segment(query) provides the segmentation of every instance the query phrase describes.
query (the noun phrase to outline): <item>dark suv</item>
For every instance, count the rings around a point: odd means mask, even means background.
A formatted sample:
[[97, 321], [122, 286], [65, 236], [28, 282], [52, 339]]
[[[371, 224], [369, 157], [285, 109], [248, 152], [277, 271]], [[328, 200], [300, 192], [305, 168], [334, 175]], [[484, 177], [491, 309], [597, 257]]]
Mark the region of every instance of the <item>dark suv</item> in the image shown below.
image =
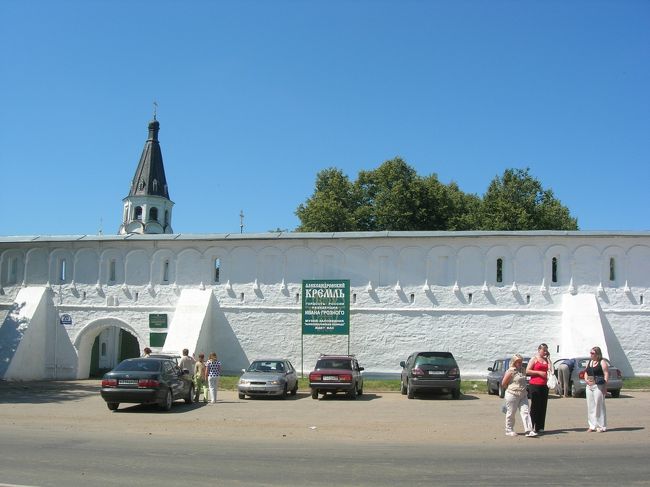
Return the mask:
[[459, 399], [460, 395], [461, 379], [459, 367], [451, 352], [418, 352], [413, 354], [405, 361], [399, 362], [402, 368], [400, 389], [402, 394], [408, 395], [409, 400], [413, 398], [418, 391], [443, 391], [451, 394], [454, 399]]
[[321, 355], [318, 359], [314, 370], [309, 375], [309, 380], [312, 398], [317, 400], [319, 394], [345, 392], [349, 398], [356, 399], [357, 395], [362, 395], [363, 391], [363, 377], [360, 372], [365, 368], [360, 367], [356, 359], [353, 355]]

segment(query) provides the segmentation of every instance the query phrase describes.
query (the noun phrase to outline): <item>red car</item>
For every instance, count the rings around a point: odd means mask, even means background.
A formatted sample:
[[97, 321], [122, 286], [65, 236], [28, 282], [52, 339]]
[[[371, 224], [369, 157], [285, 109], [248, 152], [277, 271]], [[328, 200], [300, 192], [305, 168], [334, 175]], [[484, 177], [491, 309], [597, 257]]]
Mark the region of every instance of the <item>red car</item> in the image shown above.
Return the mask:
[[312, 398], [317, 400], [319, 394], [345, 392], [350, 399], [356, 399], [357, 395], [362, 395], [363, 391], [363, 377], [361, 373], [365, 368], [360, 367], [354, 355], [321, 355], [317, 361], [315, 368], [309, 375], [309, 379]]

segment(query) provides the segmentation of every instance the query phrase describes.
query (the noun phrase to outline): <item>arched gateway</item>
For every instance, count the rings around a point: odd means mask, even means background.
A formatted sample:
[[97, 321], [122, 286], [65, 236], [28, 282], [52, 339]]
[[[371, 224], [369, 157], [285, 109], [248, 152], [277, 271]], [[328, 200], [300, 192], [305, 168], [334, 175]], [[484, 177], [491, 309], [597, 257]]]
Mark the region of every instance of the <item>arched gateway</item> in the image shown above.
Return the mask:
[[103, 371], [111, 369], [123, 359], [138, 356], [140, 352], [140, 343], [146, 343], [143, 337], [139, 335], [134, 328], [122, 320], [115, 318], [101, 318], [91, 322], [81, 329], [75, 338], [74, 345], [78, 353], [77, 379], [84, 379], [94, 376], [100, 375]]

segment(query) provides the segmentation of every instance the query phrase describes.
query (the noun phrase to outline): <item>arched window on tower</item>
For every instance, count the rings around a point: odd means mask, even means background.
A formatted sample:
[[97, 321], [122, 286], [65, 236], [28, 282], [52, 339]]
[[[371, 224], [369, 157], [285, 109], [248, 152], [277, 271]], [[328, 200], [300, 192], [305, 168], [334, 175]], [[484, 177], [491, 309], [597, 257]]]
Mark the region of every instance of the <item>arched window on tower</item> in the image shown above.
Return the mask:
[[158, 221], [158, 208], [154, 207], [151, 207], [149, 211], [149, 220], [154, 221]]
[[142, 207], [139, 206], [135, 208], [135, 210], [134, 219], [137, 220], [141, 221], [142, 219], [142, 214], [143, 212]]
[[553, 256], [552, 261], [552, 278], [551, 276], [552, 283], [557, 283], [558, 281], [558, 258]]
[[612, 282], [616, 280], [615, 258], [611, 257], [609, 260], [609, 281], [613, 281]]
[[498, 283], [502, 283], [503, 281], [503, 260], [502, 258], [498, 258], [496, 262], [496, 282]]
[[169, 223], [169, 211], [167, 210], [165, 210], [165, 214], [164, 221], [165, 226], [167, 226]]

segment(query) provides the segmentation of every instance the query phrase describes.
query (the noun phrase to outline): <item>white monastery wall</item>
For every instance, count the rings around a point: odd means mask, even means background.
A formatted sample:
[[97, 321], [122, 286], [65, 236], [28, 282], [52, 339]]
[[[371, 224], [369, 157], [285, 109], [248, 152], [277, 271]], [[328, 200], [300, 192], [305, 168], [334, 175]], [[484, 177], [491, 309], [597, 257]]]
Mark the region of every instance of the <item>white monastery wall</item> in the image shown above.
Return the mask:
[[[597, 305], [596, 319], [606, 342], [589, 344], [606, 346], [611, 358], [628, 375], [650, 375], [650, 310], [645, 300], [650, 286], [650, 233], [518, 232], [391, 232], [387, 233], [219, 235], [199, 236], [173, 235], [54, 237], [9, 237], [0, 240], [0, 326], [8, 327], [8, 311], [15, 307], [21, 288], [45, 287], [50, 311], [44, 334], [47, 378], [87, 377], [94, 339], [104, 330], [114, 327], [131, 332], [143, 349], [157, 332], [165, 332], [177, 342], [187, 335], [191, 352], [218, 352], [226, 370], [234, 373], [259, 356], [287, 356], [298, 369], [311, 370], [318, 353], [348, 352], [348, 336], [301, 336], [301, 283], [303, 279], [349, 279], [352, 288], [349, 347], [369, 373], [398, 373], [400, 361], [416, 350], [448, 350], [454, 353], [465, 376], [484, 375], [493, 358], [519, 352], [531, 356], [539, 343], [546, 342], [557, 359], [577, 344], [567, 343], [563, 329], [563, 299], [573, 295], [594, 295]], [[183, 290], [213, 294], [208, 307], [198, 293], [195, 305], [202, 303], [208, 314], [201, 317], [200, 332], [181, 333], [172, 326], [194, 326], [190, 315], [177, 308]], [[149, 317], [153, 314], [167, 315], [168, 329], [150, 329]], [[169, 344], [156, 350], [179, 351], [180, 343]], [[182, 309], [192, 309], [191, 293], [186, 295]], [[0, 375], [7, 373], [11, 359], [0, 370]], [[61, 316], [68, 315], [72, 321], [61, 324]], [[501, 272], [497, 276], [497, 261], [501, 262]]]

